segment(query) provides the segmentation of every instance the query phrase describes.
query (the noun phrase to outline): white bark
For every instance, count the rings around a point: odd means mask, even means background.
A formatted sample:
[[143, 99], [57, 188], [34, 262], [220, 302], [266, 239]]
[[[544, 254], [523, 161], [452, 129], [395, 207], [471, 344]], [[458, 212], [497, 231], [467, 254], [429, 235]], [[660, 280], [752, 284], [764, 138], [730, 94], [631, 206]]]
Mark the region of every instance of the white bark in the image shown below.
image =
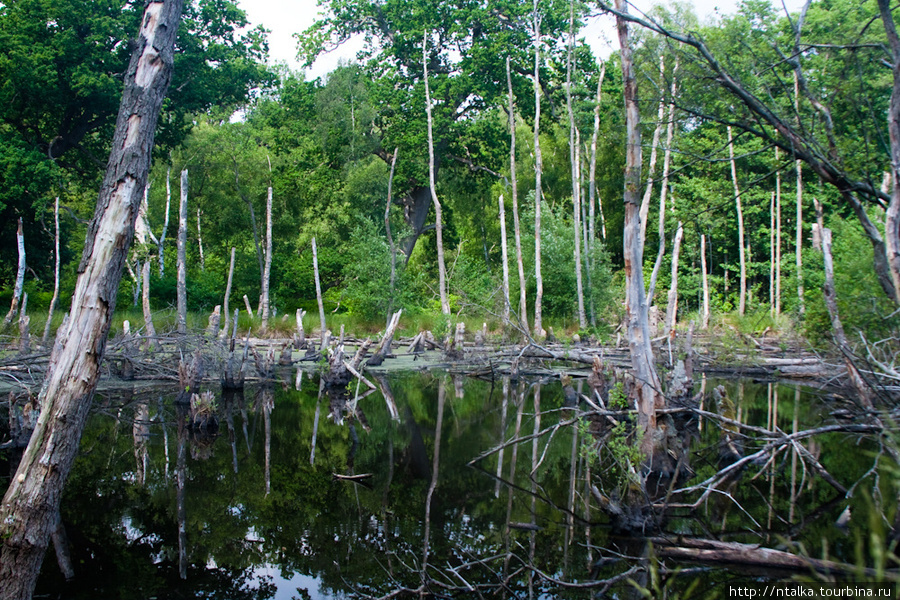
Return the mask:
[[235, 247], [231, 248], [230, 263], [226, 286], [226, 289], [223, 304], [223, 316], [225, 320], [221, 335], [223, 339], [227, 336], [229, 328], [230, 311], [229, 306], [229, 301], [232, 287], [235, 259]]
[[667, 297], [667, 308], [665, 322], [666, 333], [670, 335], [676, 326], [678, 301], [678, 269], [680, 250], [683, 237], [683, 229], [682, 224], [680, 221], [677, 228], [673, 247], [671, 269], [671, 282]]
[[158, 252], [159, 266], [158, 264], [160, 278], [164, 277], [164, 245], [169, 222], [171, 199], [171, 184], [170, 180], [171, 176], [171, 166], [167, 168], [166, 189], [166, 201], [164, 223], [161, 234], [158, 239]]
[[501, 236], [502, 283], [503, 301], [502, 318], [505, 325], [509, 322], [510, 310], [509, 274], [507, 242], [506, 219], [503, 194], [500, 194], [498, 199]]
[[737, 214], [739, 249], [740, 273], [740, 281], [739, 314], [743, 316], [746, 310], [747, 276], [745, 250], [744, 227], [741, 194], [738, 183], [733, 144], [732, 128], [728, 125], [727, 129], [729, 154], [731, 169], [731, 173], [735, 199]]
[[536, 291], [534, 318], [534, 337], [542, 337], [542, 309], [543, 281], [541, 271], [541, 210], [542, 188], [541, 184], [543, 165], [539, 136], [540, 130], [540, 123], [541, 95], [539, 70], [540, 64], [540, 46], [541, 42], [540, 27], [540, 17], [538, 11], [538, 0], [533, 1], [534, 55], [534, 85], [535, 107], [534, 138], [535, 176], [535, 266]]
[[322, 341], [322, 346], [321, 350], [325, 351], [326, 326], [326, 322], [319, 275], [317, 254], [316, 239], [313, 237], [312, 242], [314, 277], [320, 320], [320, 330], [321, 328], [320, 338]]
[[186, 256], [187, 234], [187, 212], [188, 190], [188, 170], [184, 169], [181, 173], [179, 216], [179, 225], [177, 245], [177, 332], [184, 335], [187, 331], [186, 318], [187, 309], [186, 304]]
[[[796, 266], [798, 302], [799, 314], [801, 315], [805, 314], [804, 286], [802, 264], [802, 242], [803, 220], [802, 208], [803, 194], [802, 169], [802, 161], [798, 158], [795, 163], [796, 173], [796, 221], [795, 258]], [[795, 85], [795, 111], [799, 118], [799, 81], [796, 71], [794, 75]]]
[[601, 65], [601, 71], [599, 76], [594, 110], [594, 117], [593, 132], [591, 142], [590, 164], [589, 171], [589, 236], [591, 247], [588, 252], [592, 250], [595, 237], [595, 198], [601, 222], [601, 233], [604, 240], [606, 239], [606, 233], [605, 220], [602, 205], [602, 199], [596, 192], [596, 172], [597, 144], [599, 132], [600, 118], [600, 106], [602, 98], [602, 87], [605, 76], [606, 64], [604, 61]]
[[265, 261], [262, 279], [261, 300], [261, 330], [264, 334], [267, 330], [270, 308], [269, 288], [270, 282], [271, 265], [272, 243], [272, 210], [273, 190], [271, 186], [267, 189], [266, 220], [266, 234]]
[[435, 211], [435, 222], [437, 253], [439, 276], [439, 292], [442, 314], [450, 315], [450, 307], [447, 292], [447, 280], [445, 263], [444, 259], [442, 215], [441, 205], [436, 192], [434, 148], [433, 137], [433, 124], [428, 73], [428, 64], [427, 45], [428, 31], [426, 30], [423, 39], [423, 64], [425, 84], [427, 125], [429, 160], [429, 181], [431, 196]]
[[521, 233], [518, 205], [516, 155], [515, 110], [509, 56], [506, 60], [506, 69], [508, 89], [510, 141], [510, 166], [514, 232], [519, 283], [519, 310], [518, 321], [523, 331], [528, 331], [526, 287], [522, 250]]
[[569, 141], [572, 193], [574, 224], [574, 239], [575, 243], [574, 252], [579, 327], [584, 330], [587, 326], [582, 275], [581, 244], [581, 208], [580, 169], [581, 165], [580, 148], [577, 138], [571, 91], [572, 81], [573, 56], [575, 40], [574, 0], [570, 0], [569, 40], [567, 58], [566, 100], [569, 123]]
[[200, 263], [200, 267], [201, 271], [205, 271], [205, 258], [202, 241], [201, 224], [201, 211], [198, 207], [197, 212], [197, 236], [199, 255]]
[[701, 263], [702, 277], [703, 299], [703, 303], [701, 321], [701, 329], [708, 329], [710, 317], [710, 295], [708, 277], [708, 273], [706, 257], [706, 236], [701, 234]]
[[23, 223], [21, 216], [18, 221], [16, 237], [17, 241], [18, 262], [17, 271], [12, 300], [10, 309], [4, 320], [3, 325], [4, 328], [11, 323], [15, 316], [17, 315], [24, 288], [24, 279], [26, 267], [26, 258], [24, 242]]

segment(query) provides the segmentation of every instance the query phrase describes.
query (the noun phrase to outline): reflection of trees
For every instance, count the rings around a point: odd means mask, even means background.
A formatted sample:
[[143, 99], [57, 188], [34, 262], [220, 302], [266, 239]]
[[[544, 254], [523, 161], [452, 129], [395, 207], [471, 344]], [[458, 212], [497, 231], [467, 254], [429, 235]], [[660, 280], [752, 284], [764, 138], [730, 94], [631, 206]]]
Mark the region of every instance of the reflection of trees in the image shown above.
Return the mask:
[[[572, 465], [573, 448], [583, 444], [565, 434], [530, 436], [572, 416], [560, 410], [563, 399], [559, 386], [530, 387], [522, 381], [507, 391], [507, 408], [498, 389], [489, 401], [490, 383], [466, 380], [462, 399], [430, 375], [391, 376], [390, 386], [404, 423], [396, 423], [380, 395], [359, 400], [371, 428], [367, 432], [348, 416], [343, 425], [316, 416], [318, 380], [306, 381], [300, 391], [276, 389], [255, 396], [254, 411], [247, 411], [241, 396], [223, 398], [222, 409], [230, 434], [217, 439], [207, 460], [192, 460], [181, 423], [168, 403], [146, 402], [148, 430], [144, 486], [137, 485], [136, 466], [140, 424], [113, 416], [145, 415], [140, 396], [122, 412], [115, 404], [92, 416], [62, 509], [80, 579], [88, 597], [167, 597], [177, 588], [187, 597], [262, 598], [273, 594], [273, 582], [258, 582], [254, 575], [264, 564], [276, 567], [287, 577], [296, 572], [317, 578], [323, 589], [353, 596], [379, 596], [401, 588], [416, 590], [423, 584], [422, 569], [434, 594], [458, 595], [468, 582], [486, 596], [503, 588], [509, 596], [527, 597], [530, 572], [534, 596], [564, 596], [548, 576], [560, 576], [564, 554], [568, 551], [568, 580], [588, 578], [588, 541], [600, 579], [623, 573], [630, 565], [613, 559], [608, 531], [596, 522], [586, 537], [591, 505], [586, 501], [586, 481], [572, 485], [572, 469], [603, 481], [597, 464]], [[786, 455], [771, 479], [736, 487], [733, 493], [744, 508], [764, 523], [773, 503], [772, 535], [786, 534], [818, 543], [834, 518], [808, 522], [805, 530], [790, 531], [780, 520], [790, 512], [791, 462]], [[829, 489], [795, 474], [795, 509], [798, 526], [818, 505], [833, 498]], [[743, 419], [765, 420], [769, 404], [766, 389], [746, 387], [742, 407]], [[480, 451], [521, 435], [527, 441], [507, 447], [503, 456], [485, 472], [465, 466]], [[709, 515], [674, 514], [669, 526], [675, 531], [699, 531], [715, 518], [721, 528], [724, 514], [711, 506]], [[698, 445], [712, 449], [696, 463], [699, 478], [715, 469], [716, 443], [722, 431], [706, 423]], [[332, 480], [331, 473], [347, 473], [352, 465], [356, 473], [372, 473], [372, 489]], [[176, 431], [173, 482], [167, 482], [167, 432]], [[729, 511], [724, 518], [726, 534], [747, 528], [740, 511]], [[861, 458], [838, 453], [848, 463], [842, 476], [867, 470]], [[266, 443], [237, 443], [241, 429], [266, 435]], [[58, 569], [47, 569], [42, 590], [49, 591], [61, 581]], [[838, 539], [831, 548], [839, 557], [853, 554], [852, 543]], [[822, 461], [836, 462], [829, 453], [841, 439], [823, 439]], [[777, 423], [787, 426], [792, 417], [790, 403], [782, 402], [782, 418]], [[801, 423], [811, 410], [805, 401], [796, 404]], [[495, 497], [497, 471], [503, 476], [501, 497]], [[184, 582], [178, 550], [180, 540], [184, 549]], [[309, 461], [315, 431], [315, 466]], [[642, 548], [619, 546], [632, 555]], [[351, 423], [359, 437], [355, 451]]]

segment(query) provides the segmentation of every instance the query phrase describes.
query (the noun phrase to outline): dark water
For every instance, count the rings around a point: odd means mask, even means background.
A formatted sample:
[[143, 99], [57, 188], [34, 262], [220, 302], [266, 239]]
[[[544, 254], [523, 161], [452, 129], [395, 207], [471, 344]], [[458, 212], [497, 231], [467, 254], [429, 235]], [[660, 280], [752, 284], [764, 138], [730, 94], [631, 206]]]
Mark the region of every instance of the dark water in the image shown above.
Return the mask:
[[[446, 375], [420, 373], [393, 375], [387, 381], [395, 407], [379, 391], [358, 400], [356, 415], [320, 391], [317, 376], [304, 375], [298, 390], [294, 373], [285, 383], [218, 399], [219, 436], [194, 435], [184, 426], [186, 415], [172, 404], [173, 394], [157, 392], [99, 396], [85, 433], [81, 452], [65, 492], [62, 513], [77, 578], [66, 583], [50, 548], [36, 597], [83, 598], [152, 598], [281, 599], [378, 597], [401, 587], [419, 589], [426, 566], [431, 591], [450, 597], [479, 597], [462, 591], [467, 585], [480, 586], [483, 597], [590, 597], [593, 592], [563, 587], [558, 583], [616, 576], [635, 564], [620, 556], [647, 557], [647, 542], [615, 534], [589, 497], [587, 474], [603, 493], [615, 495], [628, 486], [615, 449], [594, 447], [588, 423], [544, 431], [572, 418], [559, 383], [481, 381]], [[847, 488], [859, 482], [849, 501], [785, 450], [767, 464], [752, 465], [691, 513], [677, 510], [665, 523], [665, 532], [783, 547], [798, 542], [810, 556], [872, 564], [874, 535], [886, 528], [874, 509], [882, 501], [891, 515], [890, 468], [872, 471], [874, 444], [865, 438], [833, 433], [800, 442]], [[789, 432], [830, 422], [829, 409], [813, 391], [781, 385], [730, 382], [731, 418]], [[692, 484], [711, 476], [723, 462], [725, 429], [708, 421], [691, 421], [683, 434], [694, 450]], [[760, 572], [707, 569], [692, 597], [709, 597], [726, 582], [771, 577]], [[636, 582], [616, 585], [607, 597], [638, 598], [637, 586], [652, 587], [650, 581], [635, 574]], [[505, 439], [543, 434], [490, 455], [472, 467], [466, 463]], [[848, 503], [853, 511], [848, 531], [833, 524]], [[686, 587], [694, 577], [669, 581], [670, 590]], [[366, 475], [358, 482], [337, 479], [334, 475]], [[667, 564], [694, 572], [702, 566]]]

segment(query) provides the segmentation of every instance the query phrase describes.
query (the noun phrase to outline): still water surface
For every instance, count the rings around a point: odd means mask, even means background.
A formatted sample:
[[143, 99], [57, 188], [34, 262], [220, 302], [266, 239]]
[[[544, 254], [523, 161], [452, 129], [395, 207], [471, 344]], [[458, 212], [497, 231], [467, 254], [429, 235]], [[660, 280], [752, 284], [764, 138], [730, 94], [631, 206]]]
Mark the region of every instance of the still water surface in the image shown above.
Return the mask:
[[[378, 597], [400, 587], [415, 589], [423, 583], [423, 564], [436, 592], [463, 598], [459, 588], [481, 583], [485, 597], [591, 597], [588, 591], [564, 588], [551, 580], [577, 582], [616, 575], [631, 565], [619, 555], [647, 556], [647, 542], [614, 535], [600, 512], [588, 504], [587, 474], [605, 494], [619, 485], [604, 449], [592, 451], [588, 425], [563, 427], [488, 456], [473, 467], [466, 463], [505, 440], [531, 435], [573, 418], [559, 382], [488, 382], [434, 373], [393, 374], [381, 384], [393, 403], [380, 390], [359, 400], [355, 414], [321, 392], [317, 375], [286, 374], [284, 383], [218, 398], [219, 436], [194, 435], [184, 425], [185, 413], [173, 405], [174, 391], [98, 395], [63, 502], [62, 514], [77, 578], [65, 583], [50, 549], [35, 597], [148, 599], [152, 598], [285, 599]], [[810, 554], [854, 562], [860, 536], [868, 530], [869, 495], [855, 494], [850, 530], [839, 530], [833, 523], [847, 505], [826, 482], [806, 471], [786, 452], [767, 465], [756, 465], [693, 513], [672, 516], [665, 524], [666, 532], [776, 546], [801, 541]], [[784, 385], [729, 382], [733, 419], [789, 431], [826, 423], [829, 411], [814, 392]], [[861, 438], [830, 434], [804, 444], [848, 488], [872, 466], [869, 441]], [[708, 422], [693, 422], [687, 438], [696, 454], [691, 465], [696, 483], [712, 474], [722, 461], [723, 429]], [[765, 573], [706, 570], [694, 597], [706, 597], [728, 581], [766, 578]], [[638, 597], [635, 587], [624, 583], [609, 592], [616, 598]]]

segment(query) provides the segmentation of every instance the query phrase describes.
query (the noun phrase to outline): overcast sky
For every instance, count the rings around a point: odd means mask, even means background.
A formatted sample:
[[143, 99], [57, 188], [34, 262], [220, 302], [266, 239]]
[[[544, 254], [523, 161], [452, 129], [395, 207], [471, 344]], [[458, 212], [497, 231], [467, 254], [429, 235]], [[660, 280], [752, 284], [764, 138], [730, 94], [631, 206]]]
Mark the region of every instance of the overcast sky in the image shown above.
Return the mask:
[[[261, 24], [271, 31], [269, 38], [271, 59], [272, 63], [283, 62], [296, 70], [301, 67], [296, 60], [296, 41], [292, 34], [304, 31], [315, 21], [319, 10], [315, 0], [240, 0], [240, 4], [254, 25]], [[608, 17], [597, 17], [582, 34], [597, 54], [607, 55], [615, 41], [612, 20]], [[307, 73], [307, 79], [312, 79], [326, 74], [335, 68], [340, 60], [352, 60], [362, 44], [354, 39], [337, 50], [320, 58]], [[711, 16], [733, 13], [738, 0], [693, 0], [697, 16], [703, 21]], [[634, 0], [639, 9], [647, 9], [658, 2], [653, 0]], [[787, 5], [792, 10], [798, 10], [800, 0], [788, 0]]]

